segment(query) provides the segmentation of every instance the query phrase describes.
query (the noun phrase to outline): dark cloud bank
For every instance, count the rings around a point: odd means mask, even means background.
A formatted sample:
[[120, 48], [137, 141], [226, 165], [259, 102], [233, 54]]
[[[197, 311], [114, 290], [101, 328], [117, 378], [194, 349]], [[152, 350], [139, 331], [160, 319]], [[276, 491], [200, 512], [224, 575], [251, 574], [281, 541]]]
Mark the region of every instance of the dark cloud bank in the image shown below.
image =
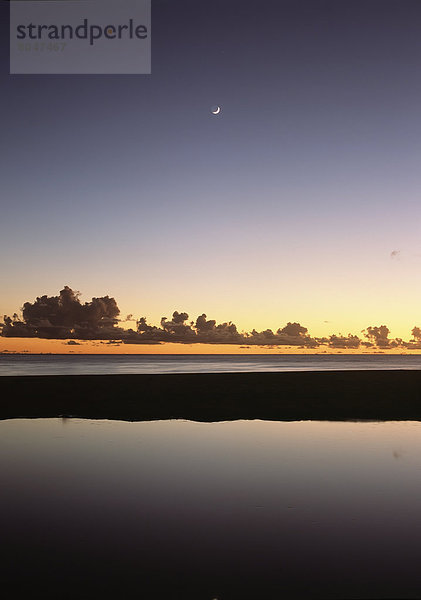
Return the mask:
[[37, 298], [33, 303], [27, 301], [22, 308], [22, 318], [15, 313], [12, 317], [4, 316], [4, 323], [0, 323], [2, 336], [70, 340], [68, 344], [77, 345], [76, 340], [99, 340], [120, 341], [126, 343], [159, 343], [164, 342], [238, 344], [274, 346], [287, 345], [315, 348], [322, 344], [339, 349], [377, 348], [382, 349], [401, 347], [416, 349], [421, 347], [421, 329], [415, 326], [412, 331], [413, 339], [408, 342], [398, 339], [389, 339], [389, 330], [385, 325], [368, 327], [364, 330], [362, 339], [355, 335], [334, 335], [324, 338], [311, 338], [307, 329], [298, 323], [289, 322], [275, 332], [269, 329], [259, 332], [254, 329], [250, 332], [238, 332], [236, 325], [231, 322], [218, 324], [204, 313], [198, 316], [195, 321], [189, 321], [189, 315], [185, 312], [174, 311], [171, 320], [163, 316], [159, 326], [149, 325], [145, 317], [140, 317], [136, 322], [136, 329], [124, 329], [118, 324], [132, 320], [132, 314], [123, 319], [119, 318], [120, 311], [114, 298], [107, 296], [96, 298], [84, 303], [80, 302], [80, 294], [65, 286], [58, 296], [49, 297], [45, 295]]

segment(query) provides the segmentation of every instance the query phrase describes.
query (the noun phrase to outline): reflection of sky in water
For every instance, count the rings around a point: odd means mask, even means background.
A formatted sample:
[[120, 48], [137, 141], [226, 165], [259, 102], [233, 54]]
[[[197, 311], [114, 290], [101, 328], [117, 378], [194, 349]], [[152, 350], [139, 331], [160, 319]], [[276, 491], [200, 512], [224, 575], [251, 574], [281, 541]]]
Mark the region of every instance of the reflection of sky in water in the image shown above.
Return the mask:
[[396, 369], [421, 370], [421, 356], [411, 355], [404, 356], [394, 355], [275, 355], [213, 355], [179, 356], [169, 355], [80, 355], [0, 355], [0, 376], [18, 375], [122, 374], [161, 373], [230, 372], [259, 372], [349, 370]]
[[[3, 481], [0, 505], [2, 538], [33, 576], [47, 569], [58, 574], [72, 566], [72, 577], [100, 576], [147, 580], [156, 571], [162, 573], [161, 582], [175, 576], [178, 587], [196, 585], [213, 593], [244, 586], [242, 593], [263, 585], [298, 596], [312, 589], [317, 596], [332, 597], [407, 595], [421, 588], [418, 566], [421, 553], [421, 423], [409, 422], [370, 423], [268, 422], [261, 421], [206, 424], [176, 421], [138, 423], [49, 419], [4, 421], [0, 423], [0, 466]], [[28, 558], [36, 554], [35, 564]]]

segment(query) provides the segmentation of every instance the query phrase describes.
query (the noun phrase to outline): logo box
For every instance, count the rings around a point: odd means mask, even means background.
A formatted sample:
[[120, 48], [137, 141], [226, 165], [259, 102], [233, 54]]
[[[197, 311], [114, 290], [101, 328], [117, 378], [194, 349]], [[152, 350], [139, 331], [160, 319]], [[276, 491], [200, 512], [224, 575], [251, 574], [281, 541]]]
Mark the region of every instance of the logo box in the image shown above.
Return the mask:
[[10, 5], [10, 74], [151, 74], [151, 0], [11, 0]]

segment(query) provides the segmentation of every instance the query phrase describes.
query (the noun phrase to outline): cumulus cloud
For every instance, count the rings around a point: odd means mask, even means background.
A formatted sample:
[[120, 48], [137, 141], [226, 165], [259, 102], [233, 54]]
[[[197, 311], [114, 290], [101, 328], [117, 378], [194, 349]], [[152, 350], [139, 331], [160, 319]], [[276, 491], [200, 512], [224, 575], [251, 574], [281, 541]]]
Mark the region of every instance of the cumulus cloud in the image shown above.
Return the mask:
[[411, 330], [412, 338], [407, 342], [400, 340], [400, 345], [401, 345], [407, 349], [412, 350], [414, 350], [421, 349], [421, 328], [420, 328], [416, 326]]
[[359, 337], [355, 335], [349, 334], [346, 336], [342, 336], [340, 333], [339, 336], [335, 335], [331, 335], [328, 340], [329, 347], [334, 348], [348, 349], [353, 348], [351, 349], [356, 349], [360, 347], [361, 341]]
[[416, 326], [412, 329], [411, 333], [413, 337], [413, 340], [417, 342], [421, 342], [421, 328], [420, 328]]
[[318, 345], [316, 340], [307, 335], [308, 329], [299, 323], [294, 322], [294, 323], [289, 322], [282, 328], [278, 328], [275, 334], [270, 328], [260, 332], [253, 329], [251, 333], [246, 335], [248, 342], [261, 345], [288, 345], [310, 347], [314, 347]]
[[159, 327], [148, 324], [147, 319], [143, 316], [136, 320], [136, 330], [119, 328], [119, 322], [133, 321], [133, 315], [129, 314], [124, 320], [118, 319], [120, 311], [114, 298], [107, 296], [96, 298], [84, 303], [80, 302], [80, 293], [72, 290], [69, 286], [65, 286], [57, 296], [40, 296], [33, 302], [25, 302], [22, 311], [22, 319], [15, 313], [12, 318], [6, 316], [2, 325], [2, 335], [10, 337], [33, 337], [70, 340], [68, 345], [76, 345], [75, 340], [99, 340], [122, 341], [126, 343], [155, 343], [168, 342], [238, 344], [275, 346], [279, 345], [316, 346], [317, 342], [309, 336], [307, 328], [295, 322], [289, 322], [275, 333], [270, 328], [260, 332], [254, 330], [250, 333], [240, 333], [233, 322], [229, 321], [218, 324], [215, 319], [208, 319], [205, 313], [200, 314], [195, 321], [188, 321], [189, 317], [187, 312], [175, 310], [170, 318], [162, 317]]
[[294, 323], [288, 322], [286, 326], [282, 329], [278, 329], [277, 333], [279, 334], [283, 334], [291, 336], [301, 336], [301, 337], [306, 335], [308, 331], [307, 328], [306, 328], [295, 322]]
[[[206, 313], [199, 314], [196, 319], [189, 321], [188, 312], [175, 310], [170, 319], [162, 317], [160, 326], [150, 325], [144, 315], [136, 320], [131, 313], [123, 319], [119, 319], [120, 312], [116, 300], [111, 296], [96, 297], [82, 304], [79, 293], [66, 286], [55, 296], [39, 295], [33, 302], [25, 302], [22, 308], [20, 317], [16, 312], [12, 317], [4, 316], [4, 322], [0, 324], [1, 335], [8, 337], [32, 337], [69, 340], [67, 345], [77, 345], [76, 340], [107, 340], [111, 343], [119, 343], [158, 344], [164, 342], [236, 344], [248, 347], [262, 345], [275, 348], [279, 346], [295, 346], [303, 348], [313, 348], [323, 345], [339, 349], [373, 348], [386, 349], [400, 346], [408, 348], [421, 347], [421, 328], [415, 326], [412, 330], [413, 339], [409, 342], [404, 342], [399, 338], [394, 340], [389, 338], [390, 331], [386, 325], [368, 327], [363, 331], [365, 340], [351, 334], [345, 336], [341, 334], [320, 338], [312, 338], [306, 327], [297, 322], [289, 322], [275, 331], [269, 328], [261, 331], [239, 332], [232, 320], [218, 324], [215, 319], [208, 318]], [[134, 320], [136, 324], [136, 329], [124, 329], [118, 324]]]
[[193, 339], [196, 333], [193, 329], [191, 325], [184, 323], [188, 320], [189, 316], [186, 312], [182, 312], [174, 311], [171, 320], [167, 320], [166, 316], [161, 318], [161, 329], [167, 334], [162, 341], [168, 340], [177, 341], [185, 341], [189, 339]]
[[22, 320], [15, 318], [5, 317], [3, 335], [21, 337], [35, 337], [61, 339], [73, 338], [80, 339], [95, 339], [108, 338], [107, 333], [115, 328], [118, 322], [119, 310], [115, 299], [108, 296], [94, 298], [89, 302], [81, 303], [79, 298], [80, 294], [66, 286], [60, 291], [58, 296], [49, 297], [45, 295], [36, 298], [34, 302], [25, 302], [22, 308]]
[[173, 314], [172, 320], [174, 324], [184, 324], [184, 323], [188, 318], [188, 314], [184, 312], [180, 313], [177, 311], [176, 310]]
[[370, 326], [365, 330], [363, 330], [364, 335], [369, 341], [375, 345], [380, 348], [385, 348], [390, 346], [391, 341], [388, 336], [389, 336], [390, 331], [388, 327], [384, 325], [379, 326]]
[[196, 327], [197, 331], [201, 333], [214, 330], [214, 329], [216, 325], [216, 321], [214, 320], [207, 320], [207, 314], [203, 314], [198, 317], [197, 318], [196, 323]]

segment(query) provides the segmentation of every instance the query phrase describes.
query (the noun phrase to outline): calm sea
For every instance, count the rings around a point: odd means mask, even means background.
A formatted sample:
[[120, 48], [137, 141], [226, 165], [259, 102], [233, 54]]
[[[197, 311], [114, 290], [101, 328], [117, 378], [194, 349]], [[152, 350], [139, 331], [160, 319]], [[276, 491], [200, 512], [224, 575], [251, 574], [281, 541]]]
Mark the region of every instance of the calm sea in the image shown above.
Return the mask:
[[216, 355], [70, 355], [0, 355], [0, 376], [15, 375], [100, 374], [132, 374], [177, 373], [248, 372], [300, 371], [353, 370], [370, 370], [421, 369], [421, 356], [382, 355]]
[[0, 471], [3, 477], [0, 498], [0, 525], [3, 553], [0, 570], [3, 597], [9, 600], [36, 597], [60, 599], [117, 598], [155, 600], [253, 600], [421, 598], [421, 422], [352, 423], [243, 421], [220, 423], [198, 423], [182, 421], [123, 422], [68, 419], [21, 419], [0, 421]]

